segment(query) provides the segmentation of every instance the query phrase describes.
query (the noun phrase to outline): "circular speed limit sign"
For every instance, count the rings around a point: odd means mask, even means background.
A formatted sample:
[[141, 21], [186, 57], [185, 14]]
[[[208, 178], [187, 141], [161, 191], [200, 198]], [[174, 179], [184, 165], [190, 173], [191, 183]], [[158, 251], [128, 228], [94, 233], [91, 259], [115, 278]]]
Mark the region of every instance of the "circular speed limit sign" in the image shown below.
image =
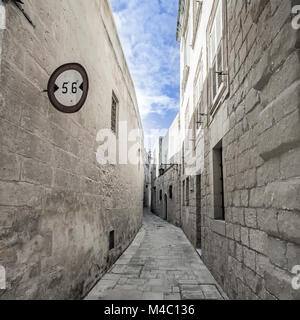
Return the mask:
[[79, 64], [75, 63], [70, 63], [62, 66], [57, 69], [52, 75], [48, 83], [48, 94], [50, 101], [55, 108], [60, 111], [66, 113], [74, 113], [79, 111], [85, 103], [88, 93], [89, 86], [87, 73], [83, 66]]

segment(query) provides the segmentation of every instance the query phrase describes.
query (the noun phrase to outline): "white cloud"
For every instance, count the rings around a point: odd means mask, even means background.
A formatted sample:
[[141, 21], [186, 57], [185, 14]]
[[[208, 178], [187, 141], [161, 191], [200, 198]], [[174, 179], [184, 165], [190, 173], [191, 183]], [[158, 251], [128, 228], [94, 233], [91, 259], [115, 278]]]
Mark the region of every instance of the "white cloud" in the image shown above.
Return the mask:
[[135, 85], [141, 114], [143, 121], [146, 121], [148, 116], [152, 114], [164, 115], [171, 110], [178, 110], [179, 106], [178, 99], [179, 69], [179, 52], [177, 43], [175, 41], [176, 32], [177, 0], [111, 0], [112, 6], [114, 8], [115, 18], [123, 47]]

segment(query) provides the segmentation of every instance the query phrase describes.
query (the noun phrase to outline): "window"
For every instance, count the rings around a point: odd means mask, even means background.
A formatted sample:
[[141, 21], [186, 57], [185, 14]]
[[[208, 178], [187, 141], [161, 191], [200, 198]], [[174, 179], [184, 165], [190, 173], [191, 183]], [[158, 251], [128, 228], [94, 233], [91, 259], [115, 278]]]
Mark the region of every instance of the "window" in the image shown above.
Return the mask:
[[185, 198], [185, 181], [183, 181], [182, 184], [182, 198], [183, 206], [187, 205], [186, 204], [185, 201], [186, 196]]
[[201, 101], [202, 99], [204, 82], [203, 65], [202, 53], [201, 52], [200, 57], [196, 71], [196, 75], [194, 83], [194, 103], [197, 114], [197, 129], [199, 129], [201, 124], [201, 115], [200, 117], [202, 104]]
[[173, 186], [171, 186], [173, 185], [169, 186], [169, 198], [172, 199], [173, 199]]
[[223, 151], [222, 142], [221, 140], [213, 150], [213, 188], [214, 188], [213, 192], [214, 202], [214, 218], [217, 220], [225, 220], [225, 213], [224, 190], [224, 179], [223, 156]]
[[193, 119], [193, 125], [192, 130], [193, 130], [192, 134], [193, 150], [193, 155], [195, 155], [196, 150], [197, 134], [196, 136], [197, 122], [197, 112], [198, 111], [194, 112]]
[[196, 38], [196, 36], [200, 20], [201, 13], [202, 7], [202, 0], [193, 0], [193, 46], [194, 46]]
[[210, 72], [210, 81], [209, 85], [210, 91], [210, 109], [211, 114], [214, 112], [221, 99], [222, 95], [228, 87], [227, 53], [227, 45], [226, 22], [226, 1], [222, 0], [215, 1], [216, 5], [217, 6], [213, 9], [214, 17], [211, 21], [208, 36], [208, 44], [209, 48], [208, 57], [208, 65]]
[[160, 190], [160, 201], [162, 201], [162, 190]]
[[186, 206], [189, 206], [189, 191], [190, 183], [190, 179], [189, 176], [186, 180]]
[[185, 145], [183, 142], [182, 149], [182, 173], [184, 176], [185, 172]]
[[118, 100], [113, 92], [112, 96], [112, 100], [111, 115], [111, 129], [114, 134], [117, 134], [118, 112]]
[[110, 232], [109, 237], [109, 250], [111, 250], [115, 248], [115, 234], [114, 230]]
[[190, 36], [189, 27], [186, 33], [186, 36], [184, 40], [184, 66], [190, 66], [190, 44], [189, 40]]
[[183, 43], [183, 50], [184, 58], [183, 56], [184, 62], [182, 73], [182, 89], [183, 93], [185, 91], [189, 76], [190, 72], [190, 60], [191, 48], [190, 29], [188, 23], [189, 25], [189, 19], [187, 22], [187, 29], [184, 36]]

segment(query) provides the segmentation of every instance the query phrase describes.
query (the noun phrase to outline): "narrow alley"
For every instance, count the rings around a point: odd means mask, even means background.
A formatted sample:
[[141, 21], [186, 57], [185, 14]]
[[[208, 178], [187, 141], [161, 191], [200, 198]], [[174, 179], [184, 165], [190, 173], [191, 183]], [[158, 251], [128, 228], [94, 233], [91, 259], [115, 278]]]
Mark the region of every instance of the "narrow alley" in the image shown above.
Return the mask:
[[300, 300], [300, 0], [125, 0], [0, 0], [0, 301], [13, 300], [97, 300], [97, 306], [108, 304], [108, 300], [164, 300], [184, 300], [176, 303], [187, 305], [193, 300]]
[[182, 230], [174, 226], [154, 215], [147, 210], [144, 210], [144, 219], [143, 226], [133, 242], [121, 257], [110, 270], [93, 289], [85, 299], [90, 300], [205, 300], [220, 300], [226, 298], [226, 296], [216, 282], [206, 267], [193, 247], [187, 239]]

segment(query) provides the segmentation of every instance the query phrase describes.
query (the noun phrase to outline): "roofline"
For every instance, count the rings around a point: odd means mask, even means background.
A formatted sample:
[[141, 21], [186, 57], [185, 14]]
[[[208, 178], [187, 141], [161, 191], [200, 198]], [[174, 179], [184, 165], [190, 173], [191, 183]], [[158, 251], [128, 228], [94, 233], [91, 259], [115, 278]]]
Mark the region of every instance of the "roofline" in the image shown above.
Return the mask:
[[179, 43], [181, 39], [182, 26], [181, 23], [181, 17], [184, 11], [184, 8], [185, 0], [179, 0], [178, 12], [177, 25], [176, 39]]

